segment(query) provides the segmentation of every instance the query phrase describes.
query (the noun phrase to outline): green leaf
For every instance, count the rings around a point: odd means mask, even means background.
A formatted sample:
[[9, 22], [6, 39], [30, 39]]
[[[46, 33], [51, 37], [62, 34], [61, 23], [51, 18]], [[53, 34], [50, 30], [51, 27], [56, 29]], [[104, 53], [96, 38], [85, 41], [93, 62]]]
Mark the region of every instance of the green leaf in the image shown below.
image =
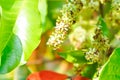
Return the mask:
[[59, 10], [58, 9], [62, 7], [64, 0], [39, 0], [38, 7], [41, 17], [40, 18], [41, 20], [42, 34], [46, 32], [48, 30], [49, 30], [54, 27], [53, 23], [54, 25], [56, 21], [57, 16], [58, 18]]
[[[110, 44], [113, 46], [111, 47], [120, 47], [120, 42], [119, 38], [113, 38], [113, 39]], [[120, 30], [117, 34], [114, 35], [119, 36], [120, 36]]]
[[82, 51], [69, 51], [71, 52], [66, 52], [58, 53], [59, 55], [67, 61], [73, 63], [79, 63], [80, 64], [88, 62], [87, 61], [84, 56], [84, 52], [83, 54]]
[[103, 35], [107, 36], [108, 38], [110, 35], [110, 33], [106, 23], [105, 22], [102, 17], [99, 17], [98, 24], [97, 22], [98, 27], [100, 27], [102, 31]]
[[21, 59], [22, 53], [22, 46], [20, 40], [16, 35], [12, 34], [8, 42], [8, 43], [5, 48], [2, 52], [3, 54], [1, 58], [0, 74], [1, 73], [4, 74], [2, 73], [7, 73], [13, 70], [19, 63]]
[[58, 10], [61, 10], [62, 7], [65, 2], [64, 0], [49, 0], [47, 1], [48, 7], [48, 15], [49, 19], [53, 22], [54, 25], [56, 22], [56, 20], [59, 15], [60, 11]]
[[45, 22], [47, 14], [47, 0], [39, 0], [38, 5], [38, 9], [41, 15], [41, 23], [44, 24], [45, 24]]
[[14, 72], [14, 71], [9, 72], [11, 73], [4, 74], [0, 74], [0, 80], [14, 80], [14, 74], [13, 76]]
[[20, 13], [17, 20], [16, 25], [14, 29], [14, 33], [17, 34], [20, 39], [22, 43], [24, 55], [25, 60], [27, 60], [29, 58], [33, 51], [38, 45], [40, 41], [41, 30], [40, 21], [40, 14], [38, 8], [38, 0], [33, 0], [35, 1], [29, 0], [24, 0], [22, 6]]
[[[0, 57], [1, 57], [3, 49], [5, 48], [8, 42], [11, 37], [11, 35], [14, 33], [12, 33], [15, 22], [19, 11], [21, 4], [20, 6], [21, 2], [21, 1], [18, 0], [14, 2], [14, 6], [13, 4], [12, 7], [8, 10], [6, 10], [6, 7], [2, 7], [4, 6], [0, 7], [1, 8], [1, 12], [0, 25]], [[9, 0], [3, 0], [4, 1], [0, 4], [4, 4], [7, 3], [5, 2]]]
[[28, 66], [26, 65], [22, 65], [20, 66], [16, 69], [14, 77], [16, 78], [14, 79], [21, 80], [26, 80], [28, 76], [30, 73], [29, 69], [28, 71]]
[[[46, 25], [48, 24], [47, 13], [48, 13], [47, 6], [47, 0], [39, 0], [38, 3], [38, 9], [40, 13], [40, 18], [41, 22], [40, 27], [41, 25], [42, 33], [43, 33], [48, 29], [46, 28], [50, 28]], [[49, 26], [50, 26], [50, 25], [49, 24]]]
[[0, 0], [0, 4], [2, 7], [3, 8], [6, 10], [12, 9], [11, 8], [16, 0]]
[[112, 0], [108, 1], [106, 1], [104, 8], [104, 14], [107, 15], [105, 14], [109, 13], [112, 8]]
[[120, 80], [120, 48], [116, 48], [111, 55], [109, 59], [105, 65], [104, 66], [100, 75], [99, 80]]
[[90, 78], [91, 79], [94, 75], [96, 71], [97, 73], [97, 70], [98, 64], [96, 63], [92, 64], [87, 64], [85, 68], [85, 69], [82, 70], [81, 75], [85, 77]]

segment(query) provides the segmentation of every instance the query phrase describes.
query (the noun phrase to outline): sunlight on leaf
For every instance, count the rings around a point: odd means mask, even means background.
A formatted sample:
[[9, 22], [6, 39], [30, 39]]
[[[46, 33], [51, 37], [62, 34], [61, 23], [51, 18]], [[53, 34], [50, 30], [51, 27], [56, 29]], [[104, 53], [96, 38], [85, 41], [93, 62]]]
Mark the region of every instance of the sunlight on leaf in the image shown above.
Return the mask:
[[6, 46], [8, 42], [11, 37], [11, 36], [15, 22], [19, 11], [21, 5], [21, 1], [17, 0], [13, 3], [15, 4], [12, 3], [11, 5], [12, 7], [8, 9], [10, 10], [6, 9], [5, 5], [3, 8], [3, 6], [4, 4], [7, 3], [8, 0], [7, 1], [5, 0], [2, 1], [5, 2], [5, 3], [0, 3], [3, 4], [1, 7], [2, 9], [2, 13], [0, 21], [1, 21], [0, 24], [0, 46], [1, 44], [0, 49], [0, 55], [1, 57], [2, 53], [3, 50]]
[[40, 41], [41, 30], [40, 23], [40, 14], [38, 10], [38, 0], [30, 1], [32, 0], [24, 0], [22, 6], [22, 8], [19, 15], [14, 29], [14, 33], [18, 35], [22, 43], [24, 55], [25, 60], [29, 60], [28, 59], [32, 53], [33, 51], [38, 45]]
[[2, 11], [2, 7], [0, 5], [0, 17], [1, 19]]

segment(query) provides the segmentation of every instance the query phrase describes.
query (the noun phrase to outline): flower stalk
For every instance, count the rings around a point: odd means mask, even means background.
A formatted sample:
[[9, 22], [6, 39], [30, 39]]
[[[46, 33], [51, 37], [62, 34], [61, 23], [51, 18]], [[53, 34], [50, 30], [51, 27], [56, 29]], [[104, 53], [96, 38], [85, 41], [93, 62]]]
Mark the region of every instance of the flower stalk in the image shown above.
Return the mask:
[[89, 61], [95, 63], [97, 62], [98, 63], [101, 65], [102, 64], [106, 61], [107, 57], [107, 53], [110, 47], [109, 42], [109, 41], [106, 36], [103, 35], [101, 29], [100, 28], [96, 28], [95, 35], [93, 37], [94, 41], [93, 44], [93, 48], [90, 48], [88, 52], [86, 52], [86, 54], [85, 58]]
[[66, 35], [67, 35], [70, 28], [76, 21], [76, 18], [82, 7], [83, 6], [80, 0], [69, 0], [66, 5], [64, 5], [61, 11], [60, 10], [61, 14], [56, 21], [56, 24], [55, 29], [52, 33], [47, 43], [47, 45], [51, 46], [51, 48], [52, 46], [54, 50], [58, 49], [64, 41], [66, 37]]

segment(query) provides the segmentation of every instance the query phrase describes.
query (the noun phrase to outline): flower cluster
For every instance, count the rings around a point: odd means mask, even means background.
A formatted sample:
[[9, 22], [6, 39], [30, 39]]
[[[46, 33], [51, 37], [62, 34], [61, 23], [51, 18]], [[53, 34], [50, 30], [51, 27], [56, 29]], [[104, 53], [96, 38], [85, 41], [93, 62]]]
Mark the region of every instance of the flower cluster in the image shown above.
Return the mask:
[[99, 28], [97, 28], [95, 32], [95, 35], [93, 36], [94, 40], [93, 44], [93, 48], [89, 48], [91, 49], [87, 52], [86, 51], [86, 56], [85, 56], [87, 60], [94, 63], [97, 62], [100, 64], [104, 63], [106, 60], [107, 51], [108, 51], [110, 44], [109, 46], [109, 41], [106, 36], [103, 35], [101, 29]]
[[85, 56], [88, 61], [89, 59], [89, 61], [94, 63], [99, 61], [99, 55], [97, 54], [99, 54], [97, 50], [94, 48], [90, 48], [88, 52], [86, 52], [86, 56]]
[[81, 9], [82, 8], [82, 4], [80, 0], [69, 0], [67, 4], [63, 6], [62, 10], [61, 11], [60, 10], [61, 14], [56, 21], [56, 24], [54, 32], [53, 31], [47, 43], [47, 45], [51, 46], [52, 47], [54, 48], [52, 49], [56, 49], [60, 47], [66, 37], [66, 35], [68, 32], [68, 31], [72, 25], [73, 24], [75, 23], [75, 19], [77, 15]]
[[82, 46], [82, 45], [86, 38], [86, 30], [80, 26], [79, 26], [74, 29], [74, 30], [69, 36], [70, 43], [75, 47], [75, 50], [77, 50], [83, 47]]

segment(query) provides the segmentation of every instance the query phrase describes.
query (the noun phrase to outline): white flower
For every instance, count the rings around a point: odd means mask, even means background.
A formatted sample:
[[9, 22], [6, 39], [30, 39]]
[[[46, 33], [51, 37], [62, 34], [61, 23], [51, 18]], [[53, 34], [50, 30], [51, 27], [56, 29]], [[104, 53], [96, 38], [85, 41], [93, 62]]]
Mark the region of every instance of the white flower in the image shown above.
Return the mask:
[[85, 41], [86, 37], [86, 30], [81, 27], [79, 27], [75, 28], [75, 30], [69, 35], [69, 39], [71, 43], [76, 49], [81, 47], [81, 44]]

